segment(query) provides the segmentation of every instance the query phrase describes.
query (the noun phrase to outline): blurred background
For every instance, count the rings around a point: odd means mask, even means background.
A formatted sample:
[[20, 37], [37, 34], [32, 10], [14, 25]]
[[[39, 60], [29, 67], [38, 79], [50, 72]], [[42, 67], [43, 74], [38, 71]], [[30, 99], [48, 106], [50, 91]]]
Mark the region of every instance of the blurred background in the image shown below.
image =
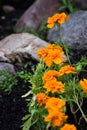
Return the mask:
[[6, 36], [14, 32], [13, 28], [17, 21], [26, 10], [30, 6], [36, 1], [34, 0], [0, 0], [0, 40], [4, 38]]

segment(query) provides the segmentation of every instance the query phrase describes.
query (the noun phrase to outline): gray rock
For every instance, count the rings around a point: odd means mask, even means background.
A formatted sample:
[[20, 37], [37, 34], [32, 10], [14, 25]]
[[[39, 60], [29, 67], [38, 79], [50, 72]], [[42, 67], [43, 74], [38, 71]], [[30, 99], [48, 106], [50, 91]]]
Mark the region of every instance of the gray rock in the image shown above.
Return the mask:
[[87, 8], [87, 0], [75, 0], [75, 6], [79, 8], [79, 9], [83, 9], [86, 10]]
[[5, 13], [9, 13], [15, 11], [15, 8], [13, 6], [9, 5], [3, 5], [3, 7], [2, 8]]
[[[49, 3], [48, 0], [36, 0], [32, 6], [27, 9], [17, 22], [15, 26], [15, 28], [18, 32], [18, 30], [22, 30], [22, 28], [27, 27], [29, 28], [29, 31], [33, 31], [33, 29], [37, 29], [41, 27], [43, 21], [47, 19], [48, 17], [53, 15], [55, 13], [59, 12], [58, 10], [60, 6], [60, 2], [59, 4], [58, 0], [49, 0]], [[75, 1], [75, 6], [80, 9], [87, 9], [87, 0], [75, 0], [74, 3]]]
[[[78, 50], [86, 50], [87, 48], [87, 11], [80, 11], [76, 12], [74, 14], [70, 15], [70, 19], [65, 22], [65, 23], [61, 25], [61, 29], [59, 33], [59, 29], [58, 31], [57, 27], [55, 27], [49, 30], [48, 33], [47, 39], [51, 42], [61, 41], [60, 40], [61, 38], [62, 36], [62, 39], [63, 43], [69, 45], [71, 49]], [[60, 33], [61, 35], [61, 36], [60, 38]]]
[[8, 36], [2, 40], [0, 42], [0, 61], [4, 61], [4, 62], [6, 61], [12, 63], [18, 63], [22, 64], [25, 58], [29, 59], [30, 58], [32, 57], [34, 59], [39, 60], [38, 56], [37, 55], [37, 50], [46, 46], [48, 43], [33, 35], [28, 33], [21, 33], [19, 34], [12, 34]]
[[15, 71], [15, 69], [13, 65], [8, 63], [0, 62], [0, 70], [6, 69], [7, 68], [9, 73], [13, 74]]
[[48, 18], [50, 16], [57, 12], [58, 12], [59, 4], [58, 0], [49, 0], [49, 3], [48, 0], [36, 0], [33, 5], [28, 8], [20, 18], [17, 22], [15, 26], [15, 27], [18, 31], [19, 28], [27, 27], [26, 26], [29, 28], [30, 27], [31, 32], [33, 29], [37, 29], [41, 26], [42, 22]]
[[15, 68], [14, 65], [8, 63], [2, 62], [0, 62], [0, 81], [4, 80], [3, 79], [2, 72], [5, 72], [3, 74], [7, 72], [7, 73], [12, 74], [16, 73], [15, 72]]

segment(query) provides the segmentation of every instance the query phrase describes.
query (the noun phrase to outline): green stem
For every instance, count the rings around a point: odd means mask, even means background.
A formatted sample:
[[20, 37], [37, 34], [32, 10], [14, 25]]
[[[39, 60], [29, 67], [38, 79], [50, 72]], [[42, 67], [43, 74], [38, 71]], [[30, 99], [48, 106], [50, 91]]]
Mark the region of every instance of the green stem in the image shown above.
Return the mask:
[[73, 81], [73, 90], [74, 94], [73, 92], [74, 98], [73, 96], [74, 101], [77, 105], [82, 115], [82, 116], [87, 123], [87, 118], [84, 113], [82, 109], [81, 110], [81, 106], [80, 106], [78, 97], [76, 93], [75, 86], [75, 78]]
[[82, 116], [86, 122], [87, 124], [87, 119], [83, 111], [82, 110], [80, 105], [79, 104], [77, 100], [76, 103], [82, 115]]
[[62, 39], [61, 30], [60, 32], [61, 28], [60, 30], [60, 24], [57, 24], [57, 27], [59, 31], [60, 37], [60, 41], [63, 45], [67, 58], [68, 61], [71, 66], [71, 64], [70, 59], [66, 48], [64, 43]]
[[70, 65], [71, 65], [70, 59], [67, 51], [65, 47], [64, 50], [65, 48], [65, 54], [66, 52], [67, 59]]
[[80, 106], [78, 102], [76, 102], [77, 105], [82, 115], [82, 116], [87, 123], [87, 119], [85, 115]]

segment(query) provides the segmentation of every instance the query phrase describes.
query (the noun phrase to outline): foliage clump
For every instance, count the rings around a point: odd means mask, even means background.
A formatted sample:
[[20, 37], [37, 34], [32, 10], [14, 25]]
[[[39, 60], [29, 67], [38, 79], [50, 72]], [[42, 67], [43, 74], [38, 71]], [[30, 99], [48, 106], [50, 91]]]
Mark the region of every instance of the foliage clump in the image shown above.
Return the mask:
[[[87, 64], [86, 65], [87, 60], [86, 58], [82, 58], [79, 62], [75, 63], [71, 63], [68, 53], [69, 51], [67, 47], [63, 44], [62, 40], [56, 43], [49, 43], [46, 47], [41, 49], [37, 51], [37, 53], [40, 59], [40, 61], [37, 65], [35, 70], [33, 70], [33, 74], [29, 73], [30, 77], [29, 81], [31, 84], [31, 90], [26, 94], [22, 96], [27, 98], [29, 109], [29, 114], [28, 114], [22, 119], [26, 122], [23, 125], [23, 130], [27, 130], [31, 129], [38, 130], [36, 129], [43, 130], [63, 130], [68, 129], [77, 130], [75, 124], [69, 124], [68, 121], [68, 115], [66, 114], [67, 110], [67, 105], [65, 104], [68, 104], [72, 113], [76, 116], [77, 111], [80, 111], [81, 115], [79, 122], [80, 123], [82, 118], [87, 124], [87, 117], [83, 111], [82, 106], [84, 97], [85, 98], [87, 98], [87, 79], [85, 78], [82, 80], [79, 79], [79, 75], [82, 70]], [[48, 18], [47, 25], [48, 28], [51, 28], [56, 24], [59, 30], [60, 30], [60, 25], [65, 22], [64, 21], [69, 19], [69, 17], [64, 13], [60, 13], [62, 14], [57, 14], [53, 16]], [[73, 106], [77, 106], [76, 108]]]

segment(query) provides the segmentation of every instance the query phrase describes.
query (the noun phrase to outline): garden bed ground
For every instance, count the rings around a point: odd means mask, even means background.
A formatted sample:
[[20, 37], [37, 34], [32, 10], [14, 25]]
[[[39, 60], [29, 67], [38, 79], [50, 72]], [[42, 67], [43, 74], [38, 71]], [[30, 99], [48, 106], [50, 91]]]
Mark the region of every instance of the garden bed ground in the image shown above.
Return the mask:
[[27, 106], [25, 100], [22, 98], [20, 97], [26, 92], [25, 88], [23, 89], [21, 85], [19, 85], [15, 87], [14, 88], [10, 94], [8, 96], [8, 93], [2, 92], [0, 92], [0, 130], [21, 130], [22, 120], [21, 120], [24, 115], [26, 114], [27, 110]]
[[[22, 82], [23, 81], [19, 81], [18, 85], [13, 88], [11, 93], [10, 94], [6, 93], [5, 92], [0, 90], [0, 130], [21, 130], [22, 120], [21, 120], [23, 116], [27, 113], [27, 105], [25, 101], [25, 99], [21, 98], [22, 95], [26, 93], [29, 88], [28, 87], [24, 88], [23, 89]], [[33, 2], [33, 1], [29, 3], [29, 1], [27, 0], [27, 3], [25, 0], [25, 2], [20, 4], [20, 8], [19, 9], [19, 5], [15, 5], [11, 3], [6, 3], [9, 4], [10, 4], [15, 7], [15, 10], [14, 11], [9, 13], [5, 13], [2, 9], [2, 6], [0, 6], [0, 40], [13, 33], [14, 33], [14, 29], [13, 31], [14, 26], [16, 23], [16, 22], [24, 12]], [[9, 0], [8, 2], [10, 2]]]

